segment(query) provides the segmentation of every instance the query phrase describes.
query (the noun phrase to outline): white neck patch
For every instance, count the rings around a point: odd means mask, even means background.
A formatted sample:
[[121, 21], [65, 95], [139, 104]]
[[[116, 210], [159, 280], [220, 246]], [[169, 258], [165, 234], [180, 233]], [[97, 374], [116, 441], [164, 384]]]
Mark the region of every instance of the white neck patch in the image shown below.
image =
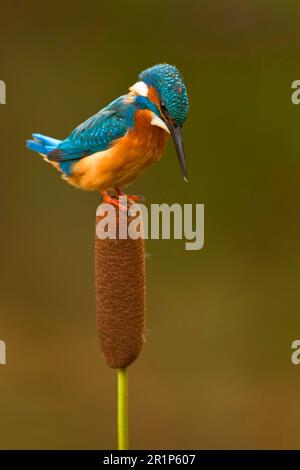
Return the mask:
[[166, 131], [166, 132], [170, 134], [170, 132], [163, 120], [158, 116], [154, 113], [152, 113], [151, 125], [153, 125], [161, 128]]
[[142, 81], [139, 81], [137, 82], [129, 88], [130, 91], [135, 93], [135, 94], [147, 97], [148, 93], [148, 87], [146, 83]]

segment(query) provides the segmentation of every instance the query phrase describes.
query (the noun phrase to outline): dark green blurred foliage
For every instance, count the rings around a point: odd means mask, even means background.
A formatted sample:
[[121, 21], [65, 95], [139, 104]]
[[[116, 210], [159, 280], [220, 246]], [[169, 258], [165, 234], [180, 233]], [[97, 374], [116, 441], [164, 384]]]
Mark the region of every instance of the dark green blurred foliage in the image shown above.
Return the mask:
[[205, 248], [198, 252], [186, 252], [182, 241], [148, 241], [148, 320], [147, 341], [141, 357], [130, 369], [130, 417], [133, 448], [300, 448], [299, 421], [300, 366], [290, 364], [291, 342], [300, 337], [300, 130], [300, 108], [291, 104], [291, 81], [300, 78], [300, 5], [296, 0], [274, 1], [205, 0], [124, 1], [7, 2], [1, 6], [0, 55], [0, 78], [7, 83], [7, 105], [0, 105], [1, 187], [1, 257], [0, 338], [7, 342], [7, 366], [0, 366], [0, 448], [110, 448], [115, 446], [116, 377], [100, 357], [95, 328], [93, 249], [95, 211], [99, 196], [78, 191], [61, 181], [57, 173], [23, 145], [33, 131], [59, 138], [65, 137], [77, 124], [127, 90], [142, 69], [161, 61], [177, 64], [188, 86], [191, 106], [184, 134], [190, 181], [184, 184], [172, 144], [162, 160], [130, 188], [132, 193], [145, 194], [148, 202], [205, 203]]

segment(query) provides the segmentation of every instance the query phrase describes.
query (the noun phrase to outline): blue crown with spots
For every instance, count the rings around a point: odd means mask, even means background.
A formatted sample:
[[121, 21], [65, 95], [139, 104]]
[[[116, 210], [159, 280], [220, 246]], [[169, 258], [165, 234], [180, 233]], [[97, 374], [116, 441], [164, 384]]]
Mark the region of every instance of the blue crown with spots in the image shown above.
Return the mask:
[[187, 92], [182, 76], [176, 67], [166, 64], [159, 64], [145, 70], [139, 75], [139, 79], [143, 81], [148, 85], [154, 87], [158, 93], [161, 101], [165, 106], [170, 116], [177, 126], [182, 126], [186, 119], [188, 112], [189, 104]]

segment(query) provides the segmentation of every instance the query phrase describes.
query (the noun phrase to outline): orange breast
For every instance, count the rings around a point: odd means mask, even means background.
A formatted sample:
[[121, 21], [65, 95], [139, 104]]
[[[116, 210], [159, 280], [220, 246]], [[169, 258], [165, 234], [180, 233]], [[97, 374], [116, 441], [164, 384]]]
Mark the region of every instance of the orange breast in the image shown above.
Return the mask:
[[125, 186], [129, 184], [160, 158], [165, 148], [169, 134], [158, 126], [151, 125], [152, 113], [146, 110], [138, 110], [135, 116], [135, 127], [131, 130], [123, 137], [117, 140], [111, 148], [103, 152], [98, 153], [82, 159], [74, 166], [74, 170], [72, 176], [67, 178], [70, 183], [88, 190], [98, 190], [103, 191], [113, 188]]
[[145, 110], [138, 110], [136, 116], [135, 127], [129, 131], [127, 135], [117, 141], [112, 148], [112, 154], [110, 159], [103, 163], [106, 167], [102, 169], [110, 180], [110, 187], [125, 186], [130, 183], [160, 158], [165, 148], [169, 136], [167, 132], [157, 126], [151, 125], [152, 113]]

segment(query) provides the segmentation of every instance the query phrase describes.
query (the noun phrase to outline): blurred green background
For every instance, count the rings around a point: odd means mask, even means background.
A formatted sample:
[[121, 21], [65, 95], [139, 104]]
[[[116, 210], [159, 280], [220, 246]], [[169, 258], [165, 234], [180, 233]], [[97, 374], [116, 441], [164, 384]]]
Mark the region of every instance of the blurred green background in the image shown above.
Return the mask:
[[184, 250], [184, 241], [147, 241], [148, 306], [147, 340], [140, 358], [130, 369], [130, 414], [132, 448], [208, 448], [300, 448], [300, 366], [291, 365], [291, 342], [300, 337], [300, 107], [291, 103], [291, 82], [300, 78], [300, 4], [297, 0], [279, 1], [272, 0], [132, 1], [38, 1], [1, 3], [0, 58], [0, 78], [7, 83], [7, 105], [0, 106], [1, 190], [1, 216], [0, 339], [6, 340], [8, 365], [0, 367], [0, 448], [98, 449], [116, 447], [116, 374], [106, 366], [100, 354], [95, 327], [94, 285], [94, 220], [99, 196], [74, 189], [61, 180], [56, 172], [25, 148], [25, 141], [34, 131], [62, 139], [79, 123], [125, 91], [144, 68], [163, 61], [176, 64], [184, 76], [190, 96], [190, 113], [183, 132], [190, 178], [188, 186], [183, 181], [172, 144], [161, 161], [130, 188], [132, 193], [145, 194], [148, 202], [205, 203], [205, 248], [199, 252]]

